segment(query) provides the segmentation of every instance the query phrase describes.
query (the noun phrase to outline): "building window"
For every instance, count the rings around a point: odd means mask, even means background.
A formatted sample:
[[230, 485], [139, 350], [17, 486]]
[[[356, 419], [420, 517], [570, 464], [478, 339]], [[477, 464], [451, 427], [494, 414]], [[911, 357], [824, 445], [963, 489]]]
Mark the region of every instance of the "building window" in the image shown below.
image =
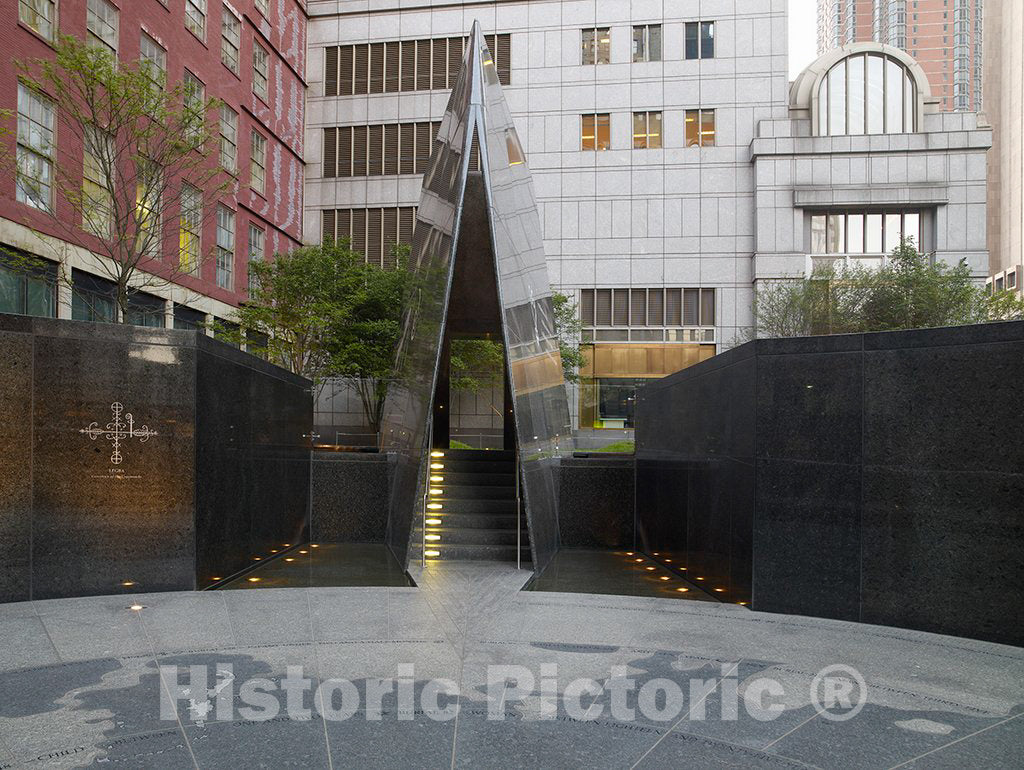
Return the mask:
[[404, 175], [425, 173], [434, 141], [440, 126], [440, 121], [413, 123], [379, 124], [369, 126], [346, 126], [323, 129], [323, 174], [324, 178], [380, 175]]
[[143, 292], [137, 292], [130, 295], [127, 299], [127, 306], [124, 313], [123, 322], [130, 325], [158, 328], [163, 328], [165, 324], [165, 300]]
[[185, 25], [187, 29], [199, 39], [205, 41], [206, 23], [206, 15], [207, 5], [206, 0], [185, 0]]
[[206, 315], [200, 311], [197, 311], [182, 305], [175, 303], [173, 307], [173, 328], [177, 330], [201, 330], [205, 328], [206, 320]]
[[[325, 47], [325, 96], [341, 96], [454, 88], [468, 38], [454, 37], [430, 39], [396, 41]], [[507, 34], [485, 35], [500, 84], [509, 85], [511, 76], [511, 35]]]
[[582, 65], [606, 64], [610, 63], [610, 28], [605, 27], [587, 28], [581, 31]]
[[268, 98], [269, 69], [269, 54], [262, 46], [254, 42], [253, 55], [253, 78], [252, 89], [255, 94], [265, 100]]
[[633, 117], [633, 149], [660, 149], [662, 145], [662, 112], [634, 112]]
[[193, 138], [198, 137], [204, 131], [206, 116], [205, 84], [189, 71], [185, 69], [183, 79], [183, 109], [185, 121], [187, 128]]
[[167, 77], [166, 50], [151, 37], [144, 32], [140, 36], [140, 62], [153, 82], [162, 85], [166, 83]]
[[195, 273], [200, 263], [201, 257], [201, 236], [203, 212], [203, 204], [201, 191], [197, 188], [186, 183], [182, 186], [180, 205], [181, 209], [179, 231], [179, 268], [185, 273]]
[[112, 136], [98, 129], [92, 128], [84, 132], [83, 149], [82, 227], [85, 231], [100, 238], [110, 237], [113, 221], [113, 206], [109, 181], [114, 162], [114, 150]]
[[265, 231], [255, 225], [250, 223], [248, 229], [248, 264], [250, 268], [249, 277], [249, 294], [252, 295], [259, 282], [252, 272], [251, 267], [254, 263], [263, 262], [265, 258]]
[[88, 0], [87, 7], [87, 40], [90, 46], [97, 47], [108, 50], [111, 54], [116, 56], [118, 44], [118, 9], [106, 0]]
[[56, 27], [55, 23], [56, 13], [56, 0], [19, 0], [19, 20], [44, 38], [52, 41], [55, 37]]
[[816, 114], [816, 131], [818, 135], [853, 135], [914, 132], [916, 123], [916, 86], [913, 78], [901, 62], [885, 55], [869, 53], [848, 56], [835, 64], [822, 79], [819, 87]]
[[82, 321], [113, 323], [117, 321], [116, 291], [116, 284], [80, 271], [73, 268], [72, 273], [72, 319]]
[[662, 25], [642, 25], [633, 27], [633, 62], [645, 62], [662, 61]]
[[255, 0], [255, 6], [258, 11], [265, 17], [269, 18], [270, 14], [269, 9], [269, 0]]
[[652, 342], [715, 342], [715, 290], [708, 288], [635, 288], [617, 288], [581, 289], [579, 312], [583, 330], [582, 337], [585, 341]]
[[695, 109], [686, 111], [685, 118], [685, 141], [687, 147], [702, 146], [714, 146], [716, 137], [715, 109]]
[[714, 21], [702, 21], [700, 22], [686, 22], [685, 27], [685, 59], [695, 59], [714, 58], [715, 53], [714, 38]]
[[137, 185], [136, 206], [137, 228], [137, 241], [142, 253], [152, 257], [159, 257], [162, 244], [161, 192], [163, 188], [163, 177], [162, 170], [154, 164], [141, 161], [146, 164], [146, 168], [139, 171], [141, 178]]
[[221, 58], [224, 65], [235, 74], [239, 74], [241, 22], [227, 6], [222, 6], [221, 45]]
[[390, 270], [397, 265], [392, 250], [395, 244], [411, 244], [416, 214], [416, 207], [392, 207], [388, 208], [374, 208], [327, 210], [322, 212], [322, 241], [347, 239], [352, 250], [364, 254], [367, 261]]
[[251, 150], [250, 183], [250, 187], [261, 194], [265, 194], [266, 161], [267, 139], [255, 131], [253, 131], [251, 137]]
[[17, 165], [16, 200], [44, 211], [52, 211], [52, 186], [55, 112], [53, 102], [40, 94], [34, 92], [23, 83], [18, 83]]
[[57, 264], [33, 259], [30, 264], [24, 264], [0, 253], [0, 313], [7, 313], [56, 318], [56, 298]]
[[859, 265], [865, 267], [878, 267], [883, 266], [886, 256], [899, 246], [902, 238], [912, 240], [915, 247], [920, 248], [921, 215], [918, 210], [897, 212], [817, 213], [811, 215], [810, 242], [809, 254], [812, 259], [812, 267]]
[[581, 116], [581, 150], [586, 151], [608, 150], [611, 146], [610, 135], [610, 113], [598, 113], [596, 114], [585, 114]]
[[237, 146], [238, 124], [238, 114], [226, 105], [222, 105], [220, 121], [220, 165], [226, 170], [233, 173], [237, 170]]
[[226, 289], [232, 289], [232, 277], [234, 257], [235, 227], [235, 213], [224, 206], [218, 206], [217, 212], [216, 235], [216, 282], [219, 287]]

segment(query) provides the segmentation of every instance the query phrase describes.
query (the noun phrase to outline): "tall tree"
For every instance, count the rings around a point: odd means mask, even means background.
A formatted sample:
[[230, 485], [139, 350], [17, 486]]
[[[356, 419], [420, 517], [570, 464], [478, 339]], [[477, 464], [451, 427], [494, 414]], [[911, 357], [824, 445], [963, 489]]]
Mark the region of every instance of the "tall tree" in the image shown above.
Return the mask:
[[245, 342], [247, 347], [295, 373], [310, 378], [318, 389], [329, 378], [341, 378], [359, 394], [367, 424], [375, 431], [379, 429], [389, 385], [394, 376], [395, 359], [412, 275], [406, 266], [408, 246], [395, 246], [396, 268], [390, 271], [367, 263], [362, 254], [351, 250], [346, 240], [298, 248], [289, 253], [276, 255], [271, 261], [250, 263], [252, 288], [249, 301], [240, 307], [232, 320], [238, 326], [217, 328], [218, 336], [237, 343]]
[[[152, 61], [129, 62], [116, 60], [108, 51], [70, 36], [61, 36], [54, 46], [54, 57], [17, 63], [20, 83], [34, 94], [56, 105], [58, 135], [72, 138], [82, 149], [82, 155], [53, 152], [52, 192], [47, 181], [34, 172], [27, 154], [14, 159], [18, 188], [40, 209], [58, 208], [54, 222], [70, 242], [82, 242], [103, 258], [98, 266], [116, 286], [115, 300], [122, 320], [134, 293], [197, 272], [205, 256], [199, 249], [199, 232], [216, 211], [213, 201], [235, 184], [235, 180], [214, 162], [217, 131], [207, 117], [220, 103], [204, 96], [198, 82], [167, 85], [165, 72]], [[164, 255], [164, 226], [179, 218], [181, 235], [172, 253]], [[72, 210], [71, 218], [62, 215], [59, 208], [66, 203]]]
[[579, 316], [578, 305], [573, 298], [566, 294], [559, 292], [553, 292], [552, 299], [556, 334], [558, 338], [564, 378], [568, 383], [578, 383], [580, 379], [579, 370], [586, 365], [586, 357], [581, 347], [582, 323]]

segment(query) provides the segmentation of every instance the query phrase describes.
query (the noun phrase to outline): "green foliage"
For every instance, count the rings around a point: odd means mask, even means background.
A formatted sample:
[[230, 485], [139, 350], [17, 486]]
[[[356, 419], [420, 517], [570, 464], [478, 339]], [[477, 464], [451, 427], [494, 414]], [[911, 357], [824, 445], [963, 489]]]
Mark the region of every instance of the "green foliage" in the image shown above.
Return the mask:
[[[276, 255], [272, 261], [249, 264], [253, 287], [249, 303], [239, 308], [234, 319], [247, 334], [264, 340], [254, 352], [262, 353], [272, 362], [313, 380], [318, 386], [328, 377], [343, 378], [358, 391], [368, 423], [376, 431], [379, 427], [402, 327], [402, 312], [406, 304], [411, 275], [406, 268], [408, 246], [396, 246], [394, 251], [398, 264], [394, 271], [367, 264], [361, 254], [350, 249], [347, 241], [329, 241], [321, 245], [301, 247], [289, 253]], [[221, 332], [226, 339], [233, 333], [240, 339], [244, 333], [225, 329]]]
[[463, 442], [453, 439], [449, 439], [449, 449], [460, 449], [464, 450], [473, 449], [477, 449]]
[[450, 360], [450, 387], [454, 390], [470, 391], [476, 393], [483, 389], [501, 385], [503, 377], [505, 363], [504, 346], [499, 342], [486, 339], [452, 339], [451, 343]]
[[580, 381], [579, 370], [586, 365], [586, 356], [582, 350], [580, 341], [582, 326], [578, 311], [578, 305], [573, 298], [566, 294], [559, 292], [554, 292], [552, 296], [556, 334], [558, 338], [564, 378], [566, 382], [575, 383]]
[[631, 440], [624, 440], [622, 441], [612, 443], [593, 451], [608, 453], [635, 453], [635, 442]]
[[[86, 233], [89, 248], [104, 258], [97, 264], [117, 286], [115, 298], [123, 314], [133, 293], [171, 281], [176, 273], [197, 268], [195, 263], [182, 267], [177, 258], [162, 259], [164, 224], [175, 222], [185, 183], [200, 190], [206, 200], [204, 212], [208, 218], [216, 210], [213, 201], [236, 182], [209, 160], [216, 150], [216, 128], [209, 115], [219, 104], [217, 100], [187, 99], [182, 82], [169, 87], [163, 75], [146, 62], [117, 60], [108, 52], [72, 36], [61, 36], [53, 45], [54, 56], [16, 63], [19, 82], [57, 104], [58, 121], [55, 129], [59, 136], [71, 137], [85, 149], [86, 157], [56, 151], [51, 184], [57, 201], [70, 205], [72, 216], [54, 217], [54, 225], [65, 231], [66, 240], [78, 243]], [[42, 201], [50, 196], [35, 181], [19, 172], [14, 156], [1, 159], [28, 189]], [[88, 171], [88, 180], [83, 183], [83, 167]]]
[[954, 267], [932, 263], [928, 256], [919, 253], [911, 240], [907, 238], [894, 250], [884, 266], [876, 271], [862, 267], [816, 269], [809, 279], [773, 282], [761, 286], [755, 299], [755, 318], [757, 337], [785, 337], [866, 332], [960, 325], [1024, 318], [1024, 302], [1007, 292], [990, 295], [986, 289], [973, 281], [969, 269], [963, 261]]

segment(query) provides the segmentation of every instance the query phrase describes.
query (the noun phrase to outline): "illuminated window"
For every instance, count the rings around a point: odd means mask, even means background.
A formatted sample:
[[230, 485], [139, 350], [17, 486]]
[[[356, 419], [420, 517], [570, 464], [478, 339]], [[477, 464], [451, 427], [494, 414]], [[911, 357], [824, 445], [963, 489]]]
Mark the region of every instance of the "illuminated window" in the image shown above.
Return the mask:
[[19, 0], [19, 20], [47, 40], [53, 40], [55, 36], [55, 28], [56, 4], [55, 0]]
[[265, 191], [266, 161], [267, 139], [257, 132], [253, 131], [251, 137], [250, 186], [262, 195]]
[[198, 268], [201, 257], [201, 245], [202, 213], [203, 204], [201, 191], [197, 188], [186, 183], [182, 188], [180, 204], [179, 247], [179, 266], [182, 271], [193, 274]]
[[581, 149], [585, 151], [601, 151], [610, 149], [611, 145], [610, 136], [610, 113], [598, 113], [596, 114], [585, 114], [581, 116]]
[[84, 230], [98, 237], [105, 238], [110, 236], [113, 222], [113, 208], [109, 182], [111, 172], [114, 166], [114, 147], [112, 139], [106, 132], [93, 128], [84, 131], [83, 148], [83, 185], [81, 205], [82, 211], [82, 225]]
[[632, 58], [633, 62], [643, 62], [662, 61], [662, 25], [642, 25], [633, 27], [633, 47]]
[[698, 109], [694, 110], [687, 110], [685, 116], [685, 142], [687, 147], [702, 146], [714, 146], [716, 137], [715, 114], [715, 109]]
[[162, 246], [161, 194], [163, 190], [163, 175], [157, 164], [141, 162], [138, 173], [136, 201], [137, 245], [140, 252], [152, 257], [158, 257]]
[[587, 65], [610, 63], [610, 27], [582, 29], [581, 34], [582, 64]]
[[234, 255], [235, 232], [235, 213], [224, 206], [218, 206], [217, 213], [216, 244], [216, 282], [219, 287], [227, 289], [232, 289], [232, 282]]
[[657, 149], [662, 147], [662, 112], [634, 112], [633, 117], [633, 149]]
[[206, 15], [207, 5], [206, 0], [185, 0], [185, 25], [188, 30], [201, 40], [205, 40], [206, 22]]
[[18, 89], [17, 163], [16, 200], [38, 209], [46, 211], [52, 211], [52, 175], [55, 108], [52, 101], [19, 82]]
[[222, 12], [221, 41], [221, 55], [222, 63], [235, 74], [239, 74], [241, 22], [227, 6], [223, 6]]
[[253, 79], [252, 88], [253, 92], [265, 100], [268, 96], [269, 72], [269, 53], [260, 45], [254, 42], [253, 57]]

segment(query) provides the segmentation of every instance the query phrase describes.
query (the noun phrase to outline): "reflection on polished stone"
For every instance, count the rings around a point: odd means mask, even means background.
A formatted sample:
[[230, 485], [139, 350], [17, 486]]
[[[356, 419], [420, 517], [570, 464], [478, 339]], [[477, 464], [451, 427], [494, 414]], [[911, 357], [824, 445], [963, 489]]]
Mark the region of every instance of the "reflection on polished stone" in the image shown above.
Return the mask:
[[374, 586], [387, 587], [410, 586], [412, 582], [388, 548], [382, 544], [328, 543], [306, 544], [279, 549], [275, 549], [264, 557], [252, 557], [266, 562], [253, 570], [216, 587], [228, 589], [281, 588], [286, 587]]
[[582, 593], [684, 599], [699, 601], [718, 602], [717, 598], [704, 591], [715, 589], [703, 586], [699, 587], [641, 553], [635, 551], [574, 549], [563, 548], [555, 556], [544, 571], [532, 581], [525, 590], [551, 592]]

